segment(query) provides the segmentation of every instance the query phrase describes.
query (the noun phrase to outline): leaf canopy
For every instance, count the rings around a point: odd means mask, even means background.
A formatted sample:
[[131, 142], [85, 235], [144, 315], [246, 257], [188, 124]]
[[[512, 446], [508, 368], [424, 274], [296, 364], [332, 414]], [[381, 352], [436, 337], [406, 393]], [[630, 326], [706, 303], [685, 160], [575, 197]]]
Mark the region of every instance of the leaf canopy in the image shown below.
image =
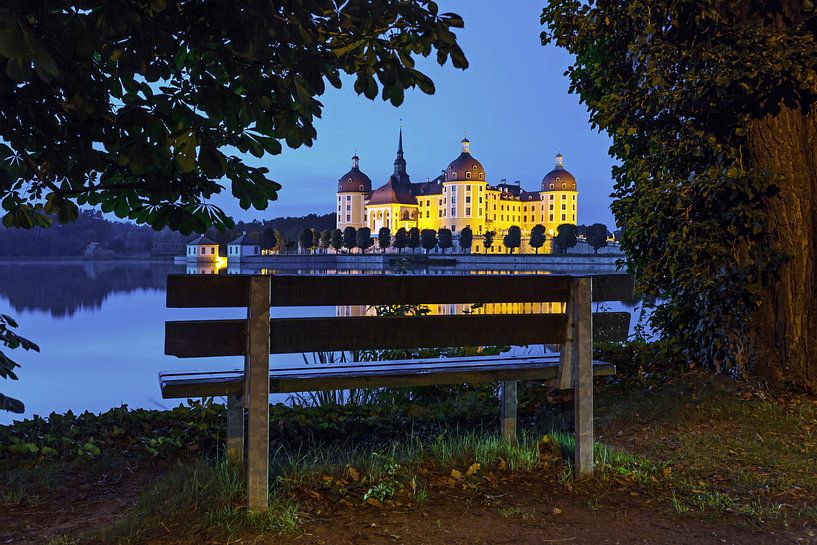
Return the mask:
[[409, 88], [433, 94], [433, 82], [415, 67], [415, 58], [435, 55], [438, 62], [464, 69], [468, 64], [452, 30], [464, 27], [459, 15], [439, 12], [436, 3], [424, 0], [391, 1], [385, 0], [294, 0], [282, 3], [263, 0], [164, 0], [160, 1], [108, 0], [13, 0], [0, 6], [0, 196], [4, 225], [27, 228], [74, 220], [78, 206], [87, 205], [160, 229], [166, 226], [184, 233], [233, 226], [231, 218], [210, 200], [214, 195], [228, 191], [244, 209], [264, 210], [282, 188], [264, 167], [245, 158], [281, 154], [284, 144], [293, 148], [312, 144], [316, 137], [315, 120], [323, 114], [319, 98], [329, 86], [341, 88], [345, 75], [353, 79], [355, 91], [371, 99], [379, 97], [399, 106]]

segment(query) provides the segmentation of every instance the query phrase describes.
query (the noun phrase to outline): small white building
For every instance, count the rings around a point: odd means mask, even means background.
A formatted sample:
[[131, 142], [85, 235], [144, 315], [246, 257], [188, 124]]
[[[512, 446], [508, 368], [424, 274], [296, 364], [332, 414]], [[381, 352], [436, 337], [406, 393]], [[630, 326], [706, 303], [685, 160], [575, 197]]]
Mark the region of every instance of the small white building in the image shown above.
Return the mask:
[[199, 262], [216, 262], [219, 258], [219, 244], [203, 235], [187, 243], [186, 261], [190, 262], [194, 261]]
[[261, 254], [260, 241], [254, 240], [245, 231], [242, 235], [232, 241], [227, 245], [228, 253], [228, 261], [240, 261], [243, 257], [260, 256]]

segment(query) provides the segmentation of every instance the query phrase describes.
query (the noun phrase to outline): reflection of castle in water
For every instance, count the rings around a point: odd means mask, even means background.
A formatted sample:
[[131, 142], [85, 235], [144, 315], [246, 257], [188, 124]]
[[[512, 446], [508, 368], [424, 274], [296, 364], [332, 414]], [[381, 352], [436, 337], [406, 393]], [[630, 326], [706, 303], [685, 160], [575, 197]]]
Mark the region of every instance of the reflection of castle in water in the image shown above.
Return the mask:
[[[425, 304], [419, 305], [428, 309], [428, 315], [486, 314], [526, 314], [565, 313], [565, 302], [533, 302], [531, 303], [487, 303], [482, 305], [456, 304]], [[359, 305], [351, 305], [349, 306], [337, 306], [336, 316], [341, 317], [376, 316], [376, 310], [373, 306]]]

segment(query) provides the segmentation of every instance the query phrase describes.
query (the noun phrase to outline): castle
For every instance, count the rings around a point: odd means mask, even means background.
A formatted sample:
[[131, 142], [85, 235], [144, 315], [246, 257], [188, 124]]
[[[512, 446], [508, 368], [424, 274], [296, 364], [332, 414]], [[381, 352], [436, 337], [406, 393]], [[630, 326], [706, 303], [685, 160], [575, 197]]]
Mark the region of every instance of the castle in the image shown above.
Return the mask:
[[337, 227], [341, 230], [349, 226], [357, 228], [369, 227], [374, 234], [386, 226], [393, 233], [402, 228], [434, 229], [448, 228], [456, 234], [468, 225], [476, 237], [493, 230], [499, 236], [516, 224], [526, 237], [536, 224], [544, 225], [547, 235], [554, 236], [560, 223], [577, 224], [577, 186], [575, 177], [563, 167], [563, 156], [557, 153], [555, 167], [543, 177], [538, 191], [524, 191], [519, 184], [498, 183], [490, 184], [482, 165], [470, 152], [470, 141], [465, 137], [461, 142], [461, 153], [434, 179], [418, 183], [412, 182], [407, 172], [403, 149], [403, 137], [401, 128], [393, 173], [386, 183], [373, 191], [371, 179], [360, 169], [360, 159], [356, 154], [352, 159], [352, 168], [338, 180], [337, 199]]

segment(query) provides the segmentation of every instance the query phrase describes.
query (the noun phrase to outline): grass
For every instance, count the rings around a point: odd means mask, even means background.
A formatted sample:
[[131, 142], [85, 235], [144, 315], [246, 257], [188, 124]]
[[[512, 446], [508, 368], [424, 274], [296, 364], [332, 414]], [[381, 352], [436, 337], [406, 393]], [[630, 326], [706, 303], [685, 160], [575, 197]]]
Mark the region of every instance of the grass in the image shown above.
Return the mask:
[[715, 382], [702, 374], [650, 390], [603, 391], [597, 398], [597, 414], [604, 415], [597, 432], [612, 438], [624, 429], [620, 439], [636, 438], [635, 444], [627, 448], [659, 467], [670, 469], [670, 503], [675, 511], [684, 514], [705, 513], [715, 516], [737, 513], [758, 526], [771, 522], [790, 526], [796, 520], [817, 522], [817, 509], [813, 508], [817, 494], [817, 475], [812, 461], [817, 458], [817, 401], [802, 397], [775, 398], [760, 390], [735, 391], [737, 384]]
[[[442, 476], [456, 476], [458, 483], [479, 487], [481, 475], [488, 470], [528, 472], [542, 468], [542, 450], [553, 452], [569, 475], [570, 469], [557, 453], [571, 453], [572, 436], [555, 432], [544, 437], [523, 433], [515, 444], [493, 434], [459, 433], [441, 434], [428, 444], [410, 439], [371, 449], [353, 449], [318, 447], [303, 451], [277, 450], [272, 457], [271, 497], [269, 510], [260, 514], [249, 514], [243, 508], [244, 485], [240, 473], [221, 462], [178, 465], [141, 496], [135, 508], [119, 523], [94, 535], [95, 543], [135, 543], [158, 532], [171, 532], [177, 527], [213, 534], [231, 541], [242, 536], [294, 532], [301, 526], [301, 511], [296, 499], [304, 489], [335, 499], [342, 498], [353, 504], [373, 503], [379, 505], [400, 497], [409, 499], [421, 508], [434, 492], [422, 479], [431, 473]], [[641, 471], [640, 460], [611, 448], [597, 445], [596, 458], [607, 471]], [[515, 512], [512, 507], [504, 507], [503, 516], [527, 518], [529, 513]]]

